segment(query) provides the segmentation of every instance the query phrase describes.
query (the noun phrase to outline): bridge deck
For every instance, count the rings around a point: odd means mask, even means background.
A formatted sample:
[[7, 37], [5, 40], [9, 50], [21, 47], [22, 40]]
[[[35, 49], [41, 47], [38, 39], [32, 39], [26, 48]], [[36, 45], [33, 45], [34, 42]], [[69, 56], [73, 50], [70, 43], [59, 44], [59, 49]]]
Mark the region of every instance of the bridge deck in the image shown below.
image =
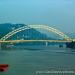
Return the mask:
[[4, 41], [0, 40], [0, 43], [14, 43], [27, 42], [65, 42], [63, 43], [67, 42], [71, 42], [71, 40], [8, 40]]

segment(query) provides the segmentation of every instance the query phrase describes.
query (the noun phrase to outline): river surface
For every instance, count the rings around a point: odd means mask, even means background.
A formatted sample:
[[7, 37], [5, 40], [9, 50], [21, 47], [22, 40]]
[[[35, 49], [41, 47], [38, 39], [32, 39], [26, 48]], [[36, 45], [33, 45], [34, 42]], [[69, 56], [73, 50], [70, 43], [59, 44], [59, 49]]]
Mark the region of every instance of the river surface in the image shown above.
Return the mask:
[[43, 73], [39, 73], [39, 71], [44, 71], [42, 72], [54, 70], [56, 71], [61, 70], [65, 71], [63, 70], [70, 71], [75, 71], [75, 50], [70, 49], [66, 48], [50, 47], [46, 49], [36, 49], [38, 50], [34, 49], [20, 49], [4, 50], [0, 50], [0, 64], [9, 64], [9, 67], [7, 71], [5, 72], [0, 72], [0, 75], [71, 75], [75, 75], [74, 73], [72, 74], [71, 73], [67, 74], [57, 74]]

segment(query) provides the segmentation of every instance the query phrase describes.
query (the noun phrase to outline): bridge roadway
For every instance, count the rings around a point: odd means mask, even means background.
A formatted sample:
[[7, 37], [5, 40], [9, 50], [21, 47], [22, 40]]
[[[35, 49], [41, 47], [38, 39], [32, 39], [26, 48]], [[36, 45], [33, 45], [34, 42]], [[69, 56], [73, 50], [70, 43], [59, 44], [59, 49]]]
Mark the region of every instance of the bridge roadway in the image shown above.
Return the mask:
[[63, 42], [64, 43], [68, 42], [72, 42], [72, 40], [8, 40], [4, 41], [0, 40], [0, 43], [18, 43], [31, 42], [45, 42], [58, 43]]

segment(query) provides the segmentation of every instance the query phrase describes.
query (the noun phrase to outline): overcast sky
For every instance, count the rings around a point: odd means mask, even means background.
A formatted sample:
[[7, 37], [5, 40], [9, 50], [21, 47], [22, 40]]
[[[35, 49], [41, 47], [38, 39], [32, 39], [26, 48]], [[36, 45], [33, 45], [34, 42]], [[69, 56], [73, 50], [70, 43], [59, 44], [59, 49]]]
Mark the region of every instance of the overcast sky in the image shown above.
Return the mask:
[[61, 30], [65, 32], [75, 32], [75, 0], [0, 0], [0, 23], [9, 23], [7, 22], [12, 23], [18, 23], [33, 24], [47, 24], [53, 27], [59, 28]]

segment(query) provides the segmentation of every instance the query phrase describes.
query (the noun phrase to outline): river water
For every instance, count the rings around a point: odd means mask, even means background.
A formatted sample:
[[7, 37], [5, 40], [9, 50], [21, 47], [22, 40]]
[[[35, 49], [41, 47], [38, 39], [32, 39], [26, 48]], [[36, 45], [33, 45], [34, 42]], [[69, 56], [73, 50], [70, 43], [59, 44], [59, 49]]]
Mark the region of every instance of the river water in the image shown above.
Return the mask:
[[[20, 49], [4, 50], [0, 50], [0, 64], [9, 64], [9, 66], [8, 70], [4, 72], [0, 72], [0, 75], [63, 75], [62, 73], [58, 74], [57, 73], [55, 74], [51, 73], [53, 74], [47, 73], [40, 73], [39, 71], [45, 72], [46, 71], [52, 71], [50, 70], [59, 71], [59, 70], [62, 71], [60, 70], [65, 71], [63, 70], [68, 71], [75, 71], [75, 50], [70, 49], [66, 48], [50, 47], [49, 48], [43, 49], [33, 49], [35, 50], [31, 49]], [[63, 74], [66, 75], [75, 75], [73, 72], [72, 74], [70, 73], [68, 74]]]

